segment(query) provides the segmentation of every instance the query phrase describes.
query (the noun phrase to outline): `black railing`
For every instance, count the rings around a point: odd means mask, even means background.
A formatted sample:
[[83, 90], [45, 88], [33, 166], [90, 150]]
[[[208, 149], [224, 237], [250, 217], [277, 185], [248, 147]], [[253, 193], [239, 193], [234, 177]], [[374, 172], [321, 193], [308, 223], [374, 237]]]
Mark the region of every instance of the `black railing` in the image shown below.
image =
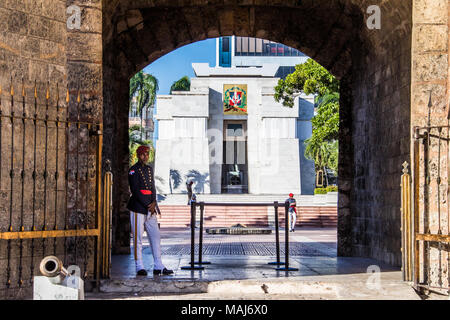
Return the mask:
[[[279, 229], [279, 218], [278, 214], [279, 202], [276, 201], [272, 203], [209, 203], [201, 202], [199, 203], [191, 202], [191, 219], [190, 223], [191, 229], [191, 241], [190, 264], [189, 266], [180, 267], [184, 270], [204, 270], [203, 264], [209, 264], [211, 263], [202, 261], [203, 241], [203, 226], [204, 210], [205, 206], [212, 206], [251, 207], [268, 207], [273, 206], [275, 214], [275, 231], [276, 253], [277, 262], [270, 262], [269, 264], [278, 266], [283, 265], [285, 266], [276, 268], [277, 271], [297, 271], [298, 269], [289, 267], [289, 202], [284, 202], [285, 214], [285, 262], [280, 261]], [[195, 234], [196, 212], [196, 207], [200, 206], [200, 219], [199, 242], [199, 258], [197, 262], [195, 262]]]

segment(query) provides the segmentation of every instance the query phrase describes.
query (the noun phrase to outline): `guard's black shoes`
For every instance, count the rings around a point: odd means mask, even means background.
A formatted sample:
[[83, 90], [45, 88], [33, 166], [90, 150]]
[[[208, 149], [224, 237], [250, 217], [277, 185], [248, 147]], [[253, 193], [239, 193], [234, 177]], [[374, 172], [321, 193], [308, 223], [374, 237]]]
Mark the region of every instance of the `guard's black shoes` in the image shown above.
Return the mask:
[[164, 270], [153, 270], [153, 274], [156, 275], [160, 275], [162, 273], [164, 275], [168, 275], [173, 274], [173, 270], [170, 270], [166, 268], [162, 269]]
[[138, 271], [137, 274], [139, 276], [147, 276], [147, 271], [143, 269], [142, 269]]

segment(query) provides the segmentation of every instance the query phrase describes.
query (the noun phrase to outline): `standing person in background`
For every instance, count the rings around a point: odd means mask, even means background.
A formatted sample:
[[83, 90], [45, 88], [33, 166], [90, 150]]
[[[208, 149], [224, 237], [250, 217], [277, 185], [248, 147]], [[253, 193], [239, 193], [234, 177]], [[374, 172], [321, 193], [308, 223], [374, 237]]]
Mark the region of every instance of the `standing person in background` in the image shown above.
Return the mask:
[[149, 157], [149, 147], [145, 146], [141, 146], [136, 150], [138, 162], [129, 169], [129, 185], [132, 194], [127, 207], [130, 211], [131, 226], [134, 242], [134, 253], [137, 275], [147, 276], [147, 272], [144, 267], [142, 253], [142, 237], [145, 228], [147, 233], [152, 250], [154, 261], [153, 275], [158, 275], [162, 274], [167, 275], [174, 272], [166, 268], [162, 262], [161, 255], [161, 240], [159, 226], [158, 228], [157, 214], [159, 210], [156, 199], [156, 190], [154, 182], [154, 177], [153, 168], [147, 164]]
[[188, 196], [188, 205], [190, 205], [190, 201], [191, 203], [193, 193], [192, 190], [193, 181], [192, 180], [186, 183], [186, 184]]
[[289, 203], [289, 223], [286, 225], [289, 226], [289, 231], [291, 232], [295, 232], [296, 214], [297, 214], [296, 207], [296, 201], [293, 194], [291, 193], [289, 194], [289, 198], [285, 201]]

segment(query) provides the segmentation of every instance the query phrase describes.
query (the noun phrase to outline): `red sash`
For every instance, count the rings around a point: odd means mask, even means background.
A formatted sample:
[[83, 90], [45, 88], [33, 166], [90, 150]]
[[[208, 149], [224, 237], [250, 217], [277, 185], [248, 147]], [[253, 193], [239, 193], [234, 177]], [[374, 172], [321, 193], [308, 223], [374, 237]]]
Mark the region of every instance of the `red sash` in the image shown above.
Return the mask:
[[151, 195], [152, 193], [152, 191], [148, 190], [140, 190], [142, 194], [147, 195]]

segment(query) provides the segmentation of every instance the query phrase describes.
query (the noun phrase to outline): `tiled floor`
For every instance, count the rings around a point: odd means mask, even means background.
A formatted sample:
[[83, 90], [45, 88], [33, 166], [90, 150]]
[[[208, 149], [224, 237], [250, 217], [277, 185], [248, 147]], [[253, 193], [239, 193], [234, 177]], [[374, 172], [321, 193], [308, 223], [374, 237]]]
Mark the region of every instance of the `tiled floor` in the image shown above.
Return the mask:
[[[336, 228], [306, 229], [298, 229], [293, 233], [289, 233], [290, 243], [290, 266], [298, 269], [298, 271], [277, 271], [276, 266], [267, 264], [276, 260], [275, 241], [275, 234], [265, 235], [214, 235], [204, 234], [203, 261], [210, 261], [210, 265], [204, 265], [204, 270], [200, 271], [182, 270], [181, 266], [188, 266], [190, 262], [190, 229], [161, 229], [162, 240], [163, 260], [166, 267], [174, 270], [174, 274], [170, 276], [155, 276], [160, 279], [185, 280], [206, 280], [210, 281], [227, 280], [298, 277], [307, 276], [366, 273], [369, 266], [374, 266], [383, 272], [400, 270], [393, 267], [372, 259], [358, 258], [345, 258], [336, 256]], [[112, 256], [112, 279], [136, 278], [133, 253], [129, 255]], [[148, 242], [145, 237], [143, 254], [145, 264], [149, 273], [148, 278], [152, 278], [153, 260]], [[280, 253], [281, 261], [284, 261], [284, 230], [280, 230]], [[196, 241], [197, 245], [195, 262], [198, 258], [198, 229], [196, 229]]]

